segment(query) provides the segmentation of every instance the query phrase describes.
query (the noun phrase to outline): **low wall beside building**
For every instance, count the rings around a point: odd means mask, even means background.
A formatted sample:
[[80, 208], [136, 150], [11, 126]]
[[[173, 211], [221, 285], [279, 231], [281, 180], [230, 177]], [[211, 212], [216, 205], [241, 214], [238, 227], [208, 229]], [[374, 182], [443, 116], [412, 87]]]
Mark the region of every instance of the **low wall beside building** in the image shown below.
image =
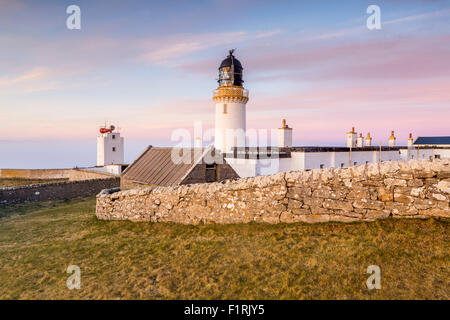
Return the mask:
[[432, 161], [424, 160], [398, 161], [390, 161], [379, 164], [369, 164], [347, 168], [316, 169], [311, 171], [295, 171], [266, 176], [233, 180], [216, 183], [197, 184], [174, 187], [151, 187], [117, 192], [117, 189], [102, 191], [97, 197], [96, 214], [99, 219], [162, 222], [171, 222], [187, 224], [210, 223], [247, 223], [253, 221], [271, 223], [289, 222], [366, 221], [391, 217], [425, 218], [430, 217], [450, 217], [450, 159]]
[[101, 172], [92, 171], [84, 169], [71, 169], [69, 173], [69, 181], [89, 180], [94, 179], [105, 179], [114, 177], [118, 177], [117, 175]]
[[10, 178], [33, 179], [40, 179], [44, 180], [55, 179], [68, 179], [71, 169], [0, 169], [0, 177], [5, 178]]
[[92, 196], [98, 194], [101, 190], [113, 188], [120, 186], [120, 180], [117, 176], [116, 178], [99, 179], [91, 180], [64, 182], [53, 183], [14, 187], [0, 189], [0, 205], [28, 202], [57, 200], [61, 200]]

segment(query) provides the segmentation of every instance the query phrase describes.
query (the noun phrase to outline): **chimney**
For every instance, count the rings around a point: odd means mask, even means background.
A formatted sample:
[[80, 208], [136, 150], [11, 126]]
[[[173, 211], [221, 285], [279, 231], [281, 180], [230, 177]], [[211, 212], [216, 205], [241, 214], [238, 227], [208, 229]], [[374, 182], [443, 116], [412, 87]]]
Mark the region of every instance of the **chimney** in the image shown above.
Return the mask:
[[370, 136], [370, 132], [368, 132], [367, 137], [365, 139], [365, 145], [366, 147], [370, 147], [372, 143], [372, 137]]
[[413, 145], [413, 140], [412, 133], [409, 134], [408, 143], [408, 147], [412, 147]]
[[286, 120], [284, 119], [283, 119], [281, 128], [278, 129], [278, 147], [281, 148], [287, 148], [292, 147], [292, 128], [291, 128], [286, 124]]
[[351, 148], [349, 147], [355, 148], [357, 145], [357, 133], [355, 131], [355, 127], [352, 127], [352, 131], [348, 132], [347, 135], [347, 147]]
[[389, 139], [388, 138], [388, 143], [389, 147], [394, 147], [395, 145], [396, 139], [394, 135], [394, 131], [391, 131], [391, 135]]
[[197, 148], [202, 148], [202, 142], [200, 138], [198, 136], [196, 139], [195, 137], [195, 142], [194, 147]]
[[364, 140], [361, 132], [359, 136], [357, 139], [357, 146], [358, 148], [362, 148], [363, 146], [363, 140]]

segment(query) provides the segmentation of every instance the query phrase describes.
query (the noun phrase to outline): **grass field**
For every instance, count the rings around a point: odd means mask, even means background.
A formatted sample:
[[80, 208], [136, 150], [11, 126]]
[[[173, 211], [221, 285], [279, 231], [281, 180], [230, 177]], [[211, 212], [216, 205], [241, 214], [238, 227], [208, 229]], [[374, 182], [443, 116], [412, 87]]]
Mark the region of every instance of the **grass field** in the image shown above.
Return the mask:
[[[390, 219], [369, 223], [287, 224], [271, 225], [261, 224], [188, 226], [171, 224], [133, 223], [125, 221], [98, 221], [94, 215], [95, 199], [91, 199], [22, 205], [11, 208], [0, 208], [0, 282], [0, 299], [286, 299], [450, 299], [449, 221], [439, 220], [398, 220]], [[368, 290], [366, 286], [366, 267], [378, 264], [381, 268], [381, 290]], [[67, 267], [74, 264], [81, 268], [81, 290], [68, 290], [66, 286]]]
[[68, 181], [68, 179], [50, 179], [46, 180], [40, 179], [35, 179], [15, 178], [0, 178], [0, 188], [10, 187], [21, 186], [36, 184], [40, 184], [56, 182], [61, 182]]

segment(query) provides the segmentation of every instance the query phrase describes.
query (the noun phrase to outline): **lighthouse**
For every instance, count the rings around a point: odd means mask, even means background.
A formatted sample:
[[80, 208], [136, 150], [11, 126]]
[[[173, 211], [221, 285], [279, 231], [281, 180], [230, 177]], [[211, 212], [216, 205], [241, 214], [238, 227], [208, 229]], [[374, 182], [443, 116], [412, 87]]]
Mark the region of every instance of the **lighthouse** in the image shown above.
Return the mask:
[[124, 138], [120, 136], [120, 133], [116, 131], [116, 127], [112, 125], [108, 128], [107, 126], [100, 128], [100, 134], [97, 138], [97, 166], [120, 165], [124, 164]]
[[227, 58], [223, 60], [219, 68], [218, 88], [213, 91], [213, 100], [216, 106], [215, 129], [215, 148], [225, 153], [229, 152], [235, 147], [245, 147], [246, 143], [246, 104], [249, 99], [248, 94], [248, 90], [244, 89], [243, 84], [243, 68], [239, 60], [234, 57], [234, 50], [230, 50]]

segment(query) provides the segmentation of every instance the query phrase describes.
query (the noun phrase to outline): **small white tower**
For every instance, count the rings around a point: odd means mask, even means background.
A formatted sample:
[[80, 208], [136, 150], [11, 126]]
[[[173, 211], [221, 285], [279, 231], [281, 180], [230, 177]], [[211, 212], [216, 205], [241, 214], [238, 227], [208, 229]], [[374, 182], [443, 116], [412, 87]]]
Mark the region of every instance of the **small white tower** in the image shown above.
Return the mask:
[[370, 136], [370, 132], [368, 132], [367, 137], [365, 139], [365, 145], [366, 147], [370, 147], [372, 144], [372, 137]]
[[409, 134], [408, 143], [408, 147], [412, 147], [413, 145], [413, 140], [412, 133]]
[[394, 131], [391, 131], [391, 135], [389, 139], [388, 138], [388, 143], [389, 147], [394, 147], [395, 145], [396, 139], [394, 135]]
[[281, 148], [287, 148], [292, 147], [292, 128], [291, 128], [286, 124], [286, 120], [284, 119], [283, 119], [281, 128], [278, 129], [278, 147]]
[[240, 62], [233, 55], [234, 50], [230, 50], [227, 58], [223, 60], [219, 68], [219, 80], [218, 78], [219, 87], [213, 91], [213, 100], [216, 105], [215, 130], [215, 148], [225, 153], [230, 151], [234, 147], [246, 147], [246, 104], [249, 100], [248, 95], [248, 90], [244, 89], [243, 84], [242, 75], [243, 68]]
[[352, 127], [352, 131], [348, 132], [347, 135], [347, 147], [350, 148], [350, 147], [355, 148], [357, 145], [357, 133], [355, 131], [355, 127]]
[[115, 126], [110, 126], [109, 128], [103, 127], [100, 130], [100, 134], [97, 138], [97, 166], [105, 166], [115, 164], [124, 164], [124, 138], [120, 136], [120, 132], [115, 132]]
[[358, 148], [362, 148], [363, 146], [363, 140], [364, 140], [361, 132], [359, 136], [357, 139], [357, 146]]

